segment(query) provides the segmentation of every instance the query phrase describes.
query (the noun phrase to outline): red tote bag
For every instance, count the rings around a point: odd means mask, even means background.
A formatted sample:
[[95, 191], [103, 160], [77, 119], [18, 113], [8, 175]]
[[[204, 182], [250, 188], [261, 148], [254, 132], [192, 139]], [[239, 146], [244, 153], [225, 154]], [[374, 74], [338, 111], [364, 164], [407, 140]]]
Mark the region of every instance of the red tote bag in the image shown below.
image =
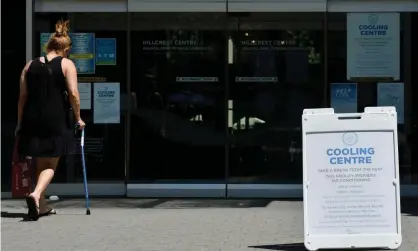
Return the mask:
[[19, 141], [16, 137], [13, 153], [12, 160], [12, 198], [23, 198], [31, 192], [32, 182], [32, 160], [30, 157], [24, 158], [20, 158], [18, 152], [18, 145]]

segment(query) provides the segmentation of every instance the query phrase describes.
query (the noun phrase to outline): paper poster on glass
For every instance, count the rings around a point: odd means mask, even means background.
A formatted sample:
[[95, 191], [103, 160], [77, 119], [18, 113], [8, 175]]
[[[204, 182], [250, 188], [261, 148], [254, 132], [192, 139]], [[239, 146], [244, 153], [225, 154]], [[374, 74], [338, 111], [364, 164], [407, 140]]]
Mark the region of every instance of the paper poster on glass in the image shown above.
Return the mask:
[[95, 124], [105, 124], [120, 123], [120, 83], [94, 83], [94, 113], [93, 115]]
[[[69, 33], [72, 43], [72, 47], [68, 56], [74, 63], [77, 69], [77, 74], [95, 74], [95, 37], [94, 33]], [[47, 51], [46, 52], [47, 43], [52, 33], [41, 33], [40, 39], [41, 45], [41, 56], [46, 55]]]
[[335, 113], [357, 113], [357, 83], [331, 83], [331, 107], [334, 108]]
[[78, 83], [78, 87], [80, 99], [80, 109], [85, 110], [90, 110], [91, 108], [91, 83]]
[[397, 114], [398, 124], [403, 124], [404, 122], [404, 83], [378, 83], [377, 88], [379, 89], [377, 90], [378, 96], [378, 106], [393, 106], [396, 108]]
[[392, 78], [399, 81], [400, 75], [400, 17], [399, 13], [347, 13], [347, 79], [358, 78]]
[[96, 38], [96, 65], [116, 65], [116, 38]]

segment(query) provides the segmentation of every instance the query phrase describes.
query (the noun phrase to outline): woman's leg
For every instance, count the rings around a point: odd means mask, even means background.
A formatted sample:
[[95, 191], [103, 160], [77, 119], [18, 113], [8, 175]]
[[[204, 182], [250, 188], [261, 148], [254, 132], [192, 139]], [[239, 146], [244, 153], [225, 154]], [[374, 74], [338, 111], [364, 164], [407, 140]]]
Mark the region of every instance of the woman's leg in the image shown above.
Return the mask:
[[46, 210], [46, 203], [44, 194], [47, 187], [51, 181], [53, 177], [60, 158], [58, 157], [56, 158], [36, 158], [35, 161], [38, 177], [36, 186], [34, 192], [29, 195], [34, 198], [36, 203], [39, 207], [39, 212], [43, 214]]

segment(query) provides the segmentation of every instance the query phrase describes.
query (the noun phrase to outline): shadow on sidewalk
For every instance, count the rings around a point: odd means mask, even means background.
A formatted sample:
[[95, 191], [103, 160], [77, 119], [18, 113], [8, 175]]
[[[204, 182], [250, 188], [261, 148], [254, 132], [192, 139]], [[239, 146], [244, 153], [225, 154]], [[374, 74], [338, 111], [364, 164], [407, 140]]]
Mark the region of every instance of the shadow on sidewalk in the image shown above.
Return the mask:
[[[305, 251], [307, 250], [304, 245], [304, 243], [288, 243], [290, 244], [286, 244], [266, 245], [262, 245], [252, 246], [248, 246], [248, 248], [263, 249], [267, 250], [284, 251]], [[374, 251], [381, 250], [383, 249], [379, 249], [373, 248], [372, 249], [368, 248], [369, 249], [356, 249], [356, 251]], [[327, 251], [341, 251], [341, 249], [327, 249]]]
[[2, 211], [1, 214], [1, 218], [22, 218], [22, 221], [30, 221], [30, 220], [27, 214], [23, 213], [11, 213]]
[[409, 198], [405, 199], [401, 199], [401, 209], [402, 213], [411, 216], [418, 216], [418, 199], [414, 198]]
[[269, 245], [265, 245], [249, 246], [249, 248], [262, 249], [268, 250], [285, 251], [304, 251], [306, 250], [303, 243], [293, 243], [289, 244], [283, 244]]
[[[204, 208], [260, 208], [267, 207], [272, 201], [276, 201], [278, 200], [260, 199], [213, 199], [191, 198], [179, 199], [167, 198], [144, 199], [124, 198], [90, 198], [90, 208], [118, 208], [133, 209], [137, 208], [142, 209], [181, 209]], [[85, 200], [82, 198], [68, 198], [59, 196], [61, 198], [57, 201], [48, 201], [48, 205], [57, 209], [68, 208], [83, 208], [85, 205]], [[10, 208], [21, 208], [26, 206], [22, 200], [2, 200], [2, 210]]]
[[[254, 199], [250, 198], [234, 199], [227, 199], [221, 198], [217, 199], [197, 198], [151, 198], [147, 199], [139, 198], [96, 198], [92, 197], [90, 201], [90, 208], [101, 208], [150, 209], [181, 209], [204, 208], [263, 208], [270, 207], [275, 208], [282, 203], [291, 202], [300, 202], [296, 204], [293, 204], [295, 209], [303, 209], [302, 199]], [[82, 198], [74, 198], [62, 197], [57, 201], [48, 201], [49, 206], [59, 209], [68, 208], [85, 208], [85, 200]], [[401, 198], [401, 210], [402, 214], [410, 216], [418, 216], [418, 198]], [[23, 200], [11, 199], [2, 200], [2, 211], [7, 211], [10, 209], [25, 208], [26, 204]]]

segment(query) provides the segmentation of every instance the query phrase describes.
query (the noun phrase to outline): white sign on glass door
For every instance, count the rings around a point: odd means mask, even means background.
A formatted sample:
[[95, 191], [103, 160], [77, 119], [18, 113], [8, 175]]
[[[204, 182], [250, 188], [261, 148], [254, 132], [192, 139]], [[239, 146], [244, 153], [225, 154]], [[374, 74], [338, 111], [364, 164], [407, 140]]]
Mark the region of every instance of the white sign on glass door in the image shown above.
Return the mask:
[[94, 111], [93, 115], [95, 124], [109, 124], [120, 123], [120, 83], [94, 83]]
[[80, 109], [90, 110], [91, 108], [91, 83], [78, 83], [78, 87], [80, 99]]
[[392, 78], [399, 81], [400, 75], [400, 17], [399, 13], [347, 13], [347, 79], [358, 78]]

